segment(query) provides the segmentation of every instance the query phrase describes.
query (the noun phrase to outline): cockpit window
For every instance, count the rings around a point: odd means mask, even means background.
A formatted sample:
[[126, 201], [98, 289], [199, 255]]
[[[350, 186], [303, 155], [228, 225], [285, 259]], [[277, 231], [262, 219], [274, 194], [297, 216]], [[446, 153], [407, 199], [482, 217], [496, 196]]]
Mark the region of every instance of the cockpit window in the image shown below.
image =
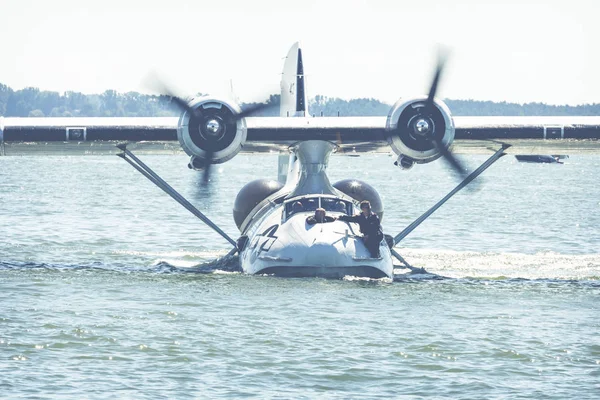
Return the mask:
[[318, 203], [318, 199], [314, 198], [310, 198], [308, 199], [304, 199], [304, 207], [306, 211], [314, 211], [319, 207]]
[[321, 203], [321, 207], [323, 208], [327, 211], [348, 213], [348, 203], [344, 201], [338, 199], [332, 198], [323, 198]]
[[286, 219], [297, 213], [304, 212], [309, 212], [313, 213], [319, 207], [323, 208], [328, 212], [337, 212], [347, 214], [349, 214], [349, 210], [352, 210], [352, 204], [346, 201], [334, 198], [305, 198], [290, 202], [286, 204]]

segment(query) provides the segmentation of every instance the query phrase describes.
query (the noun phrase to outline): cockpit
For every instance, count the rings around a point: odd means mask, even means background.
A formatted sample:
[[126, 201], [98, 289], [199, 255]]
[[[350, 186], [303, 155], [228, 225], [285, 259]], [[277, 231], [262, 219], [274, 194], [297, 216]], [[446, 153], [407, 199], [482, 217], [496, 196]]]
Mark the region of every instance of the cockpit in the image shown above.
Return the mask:
[[327, 213], [335, 213], [352, 214], [353, 205], [351, 202], [335, 197], [313, 196], [311, 197], [303, 197], [290, 200], [285, 203], [285, 218], [286, 220], [293, 215], [298, 213], [305, 212], [313, 213], [317, 208], [321, 208], [325, 209]]

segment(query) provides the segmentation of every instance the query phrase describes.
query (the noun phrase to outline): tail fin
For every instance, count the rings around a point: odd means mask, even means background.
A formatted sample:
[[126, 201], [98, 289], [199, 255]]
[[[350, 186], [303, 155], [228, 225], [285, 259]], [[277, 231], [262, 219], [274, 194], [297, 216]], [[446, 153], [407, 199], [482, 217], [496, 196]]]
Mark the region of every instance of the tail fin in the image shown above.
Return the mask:
[[302, 51], [297, 41], [290, 49], [285, 60], [281, 82], [281, 95], [280, 116], [285, 117], [301, 117], [308, 116], [308, 106], [306, 90], [306, 80], [304, 74]]

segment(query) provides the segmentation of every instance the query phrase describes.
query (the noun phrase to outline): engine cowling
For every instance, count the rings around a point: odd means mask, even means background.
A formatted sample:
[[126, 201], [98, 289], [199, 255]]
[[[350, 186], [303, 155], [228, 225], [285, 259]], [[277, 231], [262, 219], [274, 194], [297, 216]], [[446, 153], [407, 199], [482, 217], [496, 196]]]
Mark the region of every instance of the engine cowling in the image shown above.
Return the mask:
[[[454, 140], [455, 132], [454, 123], [449, 109], [442, 101], [435, 99], [431, 108], [425, 107], [427, 96], [409, 99], [401, 99], [395, 103], [388, 114], [386, 126], [386, 137], [391, 148], [399, 157], [396, 164], [404, 168], [409, 168], [414, 163], [422, 164], [432, 162], [442, 155], [439, 146], [444, 146], [447, 150]], [[437, 147], [434, 141], [438, 143]]]
[[202, 97], [191, 101], [190, 106], [195, 112], [186, 111], [182, 114], [179, 120], [177, 132], [179, 141], [184, 151], [192, 157], [191, 166], [199, 166], [209, 164], [217, 164], [225, 162], [237, 155], [246, 141], [247, 131], [245, 120], [234, 117], [241, 112], [241, 108], [235, 103], [217, 99]]
[[379, 216], [382, 221], [384, 209], [382, 200], [377, 191], [370, 185], [362, 181], [354, 179], [346, 179], [337, 182], [333, 185], [336, 189], [358, 201], [368, 200], [371, 205], [371, 210]]

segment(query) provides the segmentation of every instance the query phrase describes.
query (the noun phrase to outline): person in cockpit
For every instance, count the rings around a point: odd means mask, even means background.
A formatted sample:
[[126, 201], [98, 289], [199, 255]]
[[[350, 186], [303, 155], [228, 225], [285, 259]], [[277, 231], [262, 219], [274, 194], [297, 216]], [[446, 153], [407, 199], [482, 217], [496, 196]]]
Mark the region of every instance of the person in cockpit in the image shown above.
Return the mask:
[[306, 222], [307, 224], [312, 225], [319, 223], [323, 223], [332, 222], [336, 219], [335, 218], [330, 216], [327, 216], [326, 213], [325, 209], [321, 208], [316, 208], [314, 216], [311, 216], [307, 217]]
[[335, 208], [334, 210], [338, 212], [342, 212], [346, 213], [346, 205], [343, 201], [339, 201], [335, 204]]
[[303, 211], [304, 209], [303, 205], [300, 201], [296, 201], [292, 206], [292, 214], [295, 214]]
[[379, 246], [383, 236], [382, 230], [379, 218], [376, 214], [372, 212], [370, 202], [365, 200], [360, 203], [361, 213], [354, 216], [342, 215], [336, 218], [339, 220], [349, 222], [354, 222], [359, 224], [361, 233], [363, 234], [362, 240], [373, 258], [380, 258]]

